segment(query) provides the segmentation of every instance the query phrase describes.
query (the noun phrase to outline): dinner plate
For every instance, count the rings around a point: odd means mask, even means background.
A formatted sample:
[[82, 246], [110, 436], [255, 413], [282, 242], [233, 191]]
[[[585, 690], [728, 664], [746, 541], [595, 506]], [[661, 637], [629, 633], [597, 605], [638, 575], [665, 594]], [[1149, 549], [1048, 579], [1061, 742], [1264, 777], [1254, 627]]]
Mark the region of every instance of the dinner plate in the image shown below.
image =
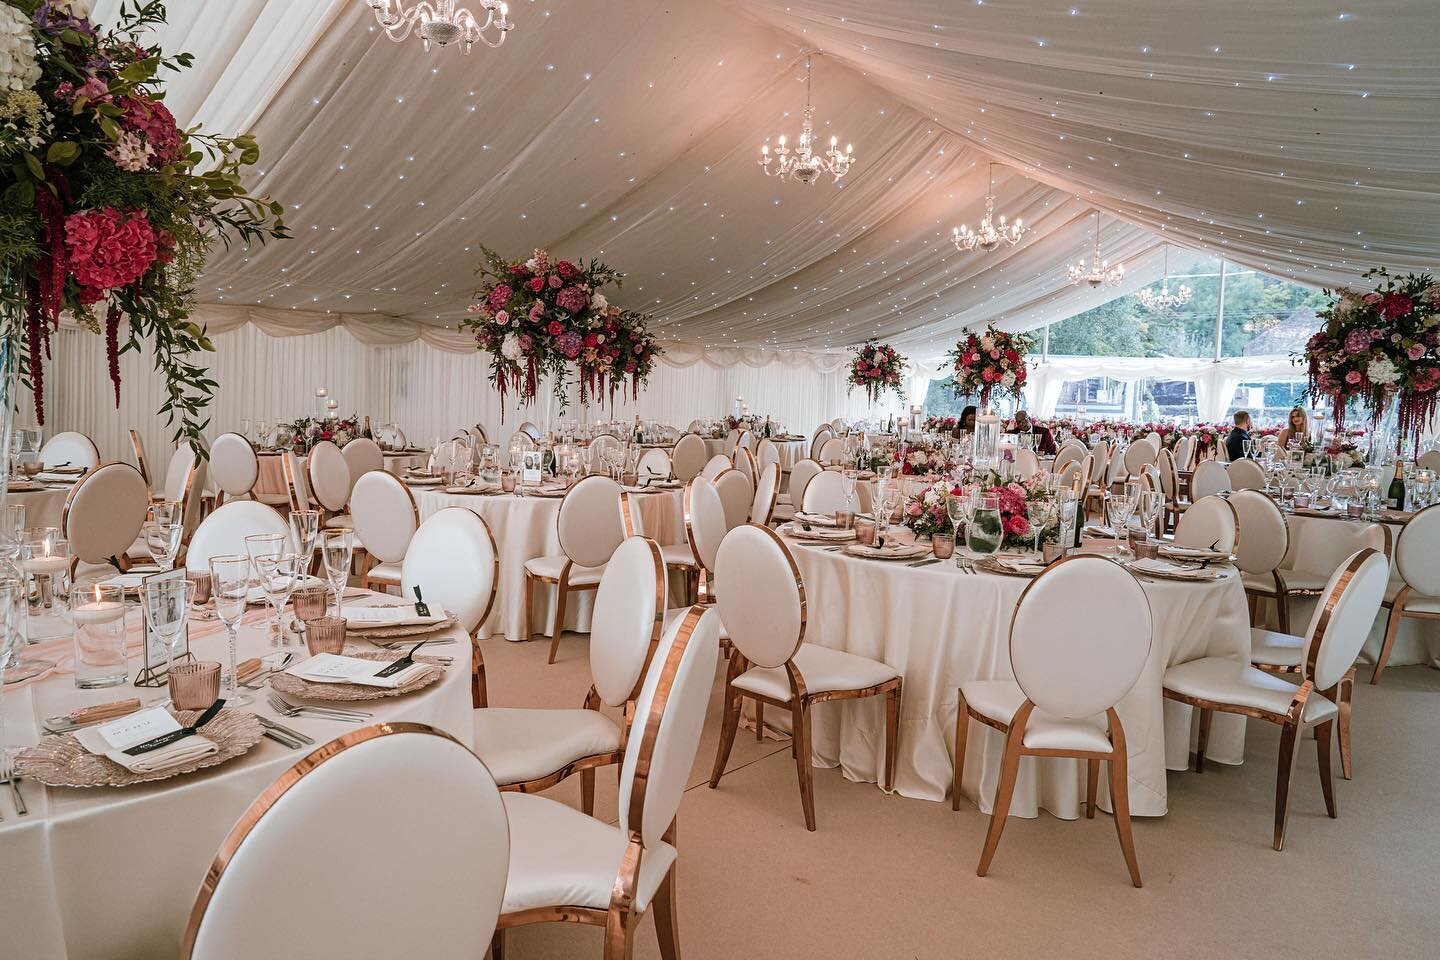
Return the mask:
[[891, 561], [915, 559], [926, 555], [931, 552], [929, 547], [918, 544], [902, 544], [895, 546], [878, 547], [870, 545], [850, 544], [845, 547], [843, 552], [848, 555], [862, 558]]
[[856, 532], [852, 529], [843, 530], [832, 527], [813, 527], [808, 532], [795, 523], [788, 523], [781, 526], [779, 530], [783, 535], [802, 540], [841, 542], [852, 541], [856, 539]]
[[1162, 560], [1141, 559], [1129, 564], [1130, 571], [1139, 576], [1189, 582], [1210, 582], [1221, 579], [1224, 575], [1222, 571], [1211, 568], [1203, 568], [1191, 566], [1185, 566]]
[[441, 485], [445, 482], [443, 477], [404, 477], [403, 482], [411, 486], [426, 486]]
[[[417, 655], [414, 662], [428, 664], [431, 668], [408, 682], [397, 687], [390, 688], [350, 683], [319, 683], [306, 680], [284, 671], [272, 674], [269, 681], [271, 688], [280, 693], [313, 701], [356, 701], [380, 699], [401, 696], [428, 687], [444, 677], [445, 667], [435, 659]], [[386, 663], [401, 659], [403, 655], [396, 652], [376, 652], [345, 653], [346, 656]]]
[[1204, 560], [1224, 562], [1234, 561], [1235, 557], [1230, 553], [1222, 551], [1171, 545], [1160, 545], [1157, 552], [1163, 557], [1190, 560]]

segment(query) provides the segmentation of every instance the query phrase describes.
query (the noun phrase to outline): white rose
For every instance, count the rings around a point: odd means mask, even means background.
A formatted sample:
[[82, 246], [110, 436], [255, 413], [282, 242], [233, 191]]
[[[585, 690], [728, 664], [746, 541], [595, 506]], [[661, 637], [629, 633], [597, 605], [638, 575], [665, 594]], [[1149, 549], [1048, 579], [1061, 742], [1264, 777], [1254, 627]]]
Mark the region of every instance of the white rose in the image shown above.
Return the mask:
[[985, 336], [980, 340], [981, 349], [985, 351], [993, 350], [994, 346], [993, 338], [989, 336]]
[[592, 297], [591, 304], [592, 308], [597, 312], [606, 310], [608, 307], [608, 301], [603, 294], [596, 294]]
[[539, 262], [535, 257], [533, 257], [525, 261], [525, 266], [531, 273], [538, 273], [541, 269]]
[[1390, 384], [1396, 382], [1399, 378], [1399, 373], [1393, 362], [1386, 358], [1382, 357], [1370, 361], [1367, 368], [1367, 377], [1373, 382], [1383, 384]]
[[517, 337], [513, 334], [507, 336], [502, 343], [501, 352], [504, 357], [510, 360], [518, 362], [521, 356], [521, 349]]
[[1001, 381], [1002, 385], [1006, 387], [1012, 387], [1015, 382], [1015, 376], [1013, 372], [1007, 372], [1002, 376]]

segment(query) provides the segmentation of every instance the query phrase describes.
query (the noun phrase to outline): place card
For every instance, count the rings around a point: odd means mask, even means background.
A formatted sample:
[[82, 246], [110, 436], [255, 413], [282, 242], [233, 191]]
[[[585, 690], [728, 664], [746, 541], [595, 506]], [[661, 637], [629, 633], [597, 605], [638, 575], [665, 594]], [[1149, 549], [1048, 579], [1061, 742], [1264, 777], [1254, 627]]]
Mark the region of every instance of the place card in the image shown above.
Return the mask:
[[307, 681], [318, 683], [348, 683], [387, 688], [399, 687], [431, 669], [432, 665], [427, 663], [416, 663], [397, 674], [381, 677], [376, 674], [390, 667], [390, 663], [378, 663], [372, 660], [322, 653], [299, 665], [290, 668], [284, 672]]

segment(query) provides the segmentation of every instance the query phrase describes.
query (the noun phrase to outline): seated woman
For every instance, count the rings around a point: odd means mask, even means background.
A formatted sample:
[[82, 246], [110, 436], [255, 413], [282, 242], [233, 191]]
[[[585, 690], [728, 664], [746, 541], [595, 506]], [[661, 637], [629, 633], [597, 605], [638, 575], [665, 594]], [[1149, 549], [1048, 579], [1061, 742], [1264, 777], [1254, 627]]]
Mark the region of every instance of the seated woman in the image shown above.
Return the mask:
[[1291, 441], [1298, 441], [1302, 447], [1308, 445], [1309, 436], [1308, 415], [1303, 408], [1296, 406], [1290, 411], [1286, 427], [1281, 430], [1277, 438], [1280, 450], [1287, 450]]

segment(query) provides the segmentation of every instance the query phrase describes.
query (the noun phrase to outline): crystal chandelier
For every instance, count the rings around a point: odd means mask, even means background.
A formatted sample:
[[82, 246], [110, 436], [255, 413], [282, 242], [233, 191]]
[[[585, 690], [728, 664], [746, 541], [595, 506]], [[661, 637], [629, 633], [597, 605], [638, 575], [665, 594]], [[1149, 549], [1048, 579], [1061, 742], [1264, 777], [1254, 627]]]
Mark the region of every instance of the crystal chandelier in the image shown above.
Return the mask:
[[993, 162], [989, 166], [989, 185], [986, 198], [986, 212], [976, 231], [972, 232], [966, 224], [955, 228], [952, 238], [957, 250], [968, 252], [978, 248], [986, 252], [993, 251], [1003, 243], [1013, 246], [1018, 243], [1027, 229], [1018, 217], [1013, 224], [1008, 224], [1005, 216], [994, 217], [993, 172]]
[[1067, 267], [1067, 272], [1070, 284], [1075, 285], [1085, 284], [1094, 290], [1106, 286], [1114, 287], [1120, 284], [1124, 277], [1124, 266], [1119, 264], [1111, 268], [1106, 260], [1100, 259], [1100, 247], [1099, 234], [1100, 230], [1099, 211], [1095, 210], [1095, 231], [1093, 256], [1089, 264], [1083, 259]]
[[1193, 290], [1187, 285], [1179, 284], [1173, 293], [1168, 286], [1168, 243], [1164, 249], [1164, 276], [1159, 293], [1149, 288], [1140, 290], [1136, 295], [1143, 306], [1150, 312], [1163, 312], [1188, 303], [1193, 295]]
[[[811, 101], [811, 55], [806, 55], [806, 100], [799, 144], [793, 150], [786, 147], [786, 136], [780, 135], [773, 158], [768, 144], [762, 145], [762, 157], [759, 163], [766, 175], [792, 179], [805, 184], [812, 184], [821, 174], [828, 173], [837, 181], [847, 173], [853, 160], [853, 146], [848, 143], [843, 153], [838, 150], [838, 137], [831, 136], [829, 151], [822, 155], [813, 153], [813, 107]], [[772, 160], [779, 162], [772, 168]]]
[[403, 42], [414, 31], [421, 39], [427, 53], [432, 43], [443, 47], [456, 42], [462, 42], [467, 55], [475, 42], [479, 41], [494, 49], [501, 46], [513, 24], [508, 21], [508, 5], [500, 0], [479, 0], [479, 5], [485, 14], [483, 23], [465, 7], [457, 8], [455, 0], [422, 0], [407, 11], [405, 0], [392, 0], [381, 0], [366, 0], [367, 5], [374, 10], [377, 21], [392, 41]]

